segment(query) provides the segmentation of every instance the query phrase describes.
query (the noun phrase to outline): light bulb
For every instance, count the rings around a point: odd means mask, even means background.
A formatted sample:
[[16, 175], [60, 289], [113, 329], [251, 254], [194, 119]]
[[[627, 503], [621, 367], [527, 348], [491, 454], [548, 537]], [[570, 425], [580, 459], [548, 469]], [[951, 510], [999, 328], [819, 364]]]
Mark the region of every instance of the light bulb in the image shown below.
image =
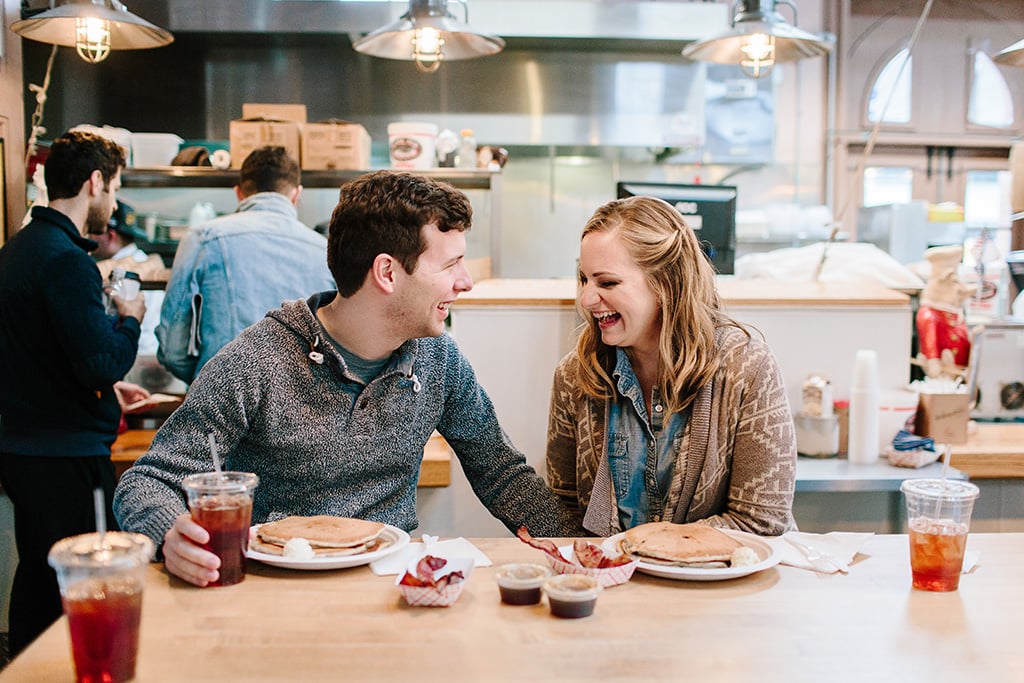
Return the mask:
[[110, 26], [108, 21], [92, 17], [76, 18], [76, 49], [80, 57], [84, 60], [91, 63], [97, 63], [106, 59], [110, 51]]
[[762, 33], [754, 33], [745, 37], [740, 47], [742, 55], [740, 62], [741, 67], [744, 73], [753, 78], [762, 78], [768, 74], [775, 62], [775, 40], [774, 36]]
[[416, 29], [412, 41], [413, 55], [417, 68], [426, 73], [431, 73], [438, 69], [444, 56], [442, 50], [445, 43], [439, 31], [431, 27], [421, 27]]

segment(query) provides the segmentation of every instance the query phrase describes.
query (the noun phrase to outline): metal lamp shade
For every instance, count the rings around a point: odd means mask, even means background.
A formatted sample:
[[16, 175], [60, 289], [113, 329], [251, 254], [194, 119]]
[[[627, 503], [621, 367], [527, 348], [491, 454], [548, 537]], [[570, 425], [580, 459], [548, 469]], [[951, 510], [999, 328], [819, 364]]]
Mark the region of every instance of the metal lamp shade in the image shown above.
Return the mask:
[[1024, 40], [1021, 40], [1008, 47], [997, 54], [993, 59], [996, 63], [1009, 66], [1024, 66]]
[[124, 5], [116, 0], [66, 0], [61, 4], [30, 18], [17, 21], [11, 25], [11, 30], [22, 37], [55, 45], [75, 47], [77, 42], [76, 31], [77, 22], [85, 17], [108, 21], [110, 33], [110, 50], [146, 49], [159, 47], [172, 43], [174, 38], [171, 33], [127, 11]]
[[478, 33], [449, 13], [445, 1], [433, 0], [411, 0], [409, 10], [399, 20], [374, 31], [353, 42], [353, 48], [358, 52], [382, 58], [414, 61], [412, 39], [417, 29], [432, 28], [438, 32], [443, 40], [443, 60], [447, 61], [468, 59], [496, 54], [505, 47], [505, 41], [499, 37]]
[[724, 64], [738, 64], [746, 57], [740, 48], [755, 34], [765, 34], [774, 38], [774, 62], [786, 62], [829, 54], [833, 46], [832, 42], [810, 33], [799, 29], [783, 20], [775, 9], [775, 0], [746, 0], [734, 18], [733, 27], [724, 34], [690, 44], [682, 52], [683, 56], [693, 60]]

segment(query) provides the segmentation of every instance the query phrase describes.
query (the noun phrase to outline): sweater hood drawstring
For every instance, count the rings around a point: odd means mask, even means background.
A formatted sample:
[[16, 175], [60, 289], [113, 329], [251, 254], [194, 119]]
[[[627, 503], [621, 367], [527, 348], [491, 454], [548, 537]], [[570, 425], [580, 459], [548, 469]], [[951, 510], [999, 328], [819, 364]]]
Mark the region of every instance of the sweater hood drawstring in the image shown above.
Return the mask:
[[[403, 356], [399, 362], [397, 370], [407, 381], [411, 382], [413, 392], [419, 394], [423, 387], [413, 367], [416, 346], [412, 345], [404, 351]], [[271, 311], [268, 315], [276, 320], [282, 325], [293, 332], [296, 336], [307, 338], [302, 329], [294, 323], [289, 314], [289, 304], [294, 302], [286, 302], [282, 311]], [[325, 344], [324, 337], [319, 333], [315, 333], [310, 344], [310, 350], [306, 355], [312, 362], [318, 365], [322, 365], [328, 360], [320, 349]], [[309, 307], [309, 311], [314, 311], [320, 295], [314, 295], [306, 302]], [[411, 344], [415, 344], [415, 340], [411, 340]]]
[[318, 349], [321, 343], [321, 338], [318, 333], [313, 340], [311, 346], [311, 350], [308, 354], [308, 356], [315, 364], [322, 365], [324, 362], [324, 355]]

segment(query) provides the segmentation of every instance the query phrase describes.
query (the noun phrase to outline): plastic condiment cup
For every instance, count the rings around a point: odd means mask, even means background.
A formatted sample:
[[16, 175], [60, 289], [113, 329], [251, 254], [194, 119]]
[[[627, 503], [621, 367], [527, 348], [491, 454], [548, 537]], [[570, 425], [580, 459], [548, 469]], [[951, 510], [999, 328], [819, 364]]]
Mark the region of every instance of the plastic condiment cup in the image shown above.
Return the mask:
[[602, 589], [597, 578], [578, 574], [561, 574], [548, 579], [542, 587], [547, 597], [552, 615], [563, 618], [578, 618], [590, 616], [594, 611], [598, 595]]
[[56, 571], [64, 609], [69, 625], [72, 655], [78, 681], [108, 681], [118, 683], [135, 678], [145, 567], [153, 557], [154, 543], [143, 534], [109, 531], [102, 535], [94, 533], [65, 538], [54, 544], [48, 555], [48, 562]]
[[551, 576], [552, 571], [543, 565], [528, 563], [515, 563], [503, 565], [497, 569], [496, 580], [499, 587], [502, 602], [511, 605], [529, 605], [539, 603], [541, 598], [541, 588], [546, 580]]
[[906, 500], [913, 588], [929, 591], [957, 591], [962, 568], [973, 504], [979, 493], [979, 488], [970, 482], [936, 479], [911, 479], [903, 482], [901, 488]]
[[245, 578], [245, 554], [248, 544], [254, 491], [259, 481], [256, 474], [242, 472], [226, 471], [221, 473], [213, 472], [189, 475], [182, 480], [192, 518], [210, 534], [209, 542], [202, 547], [217, 555], [221, 561], [218, 579], [209, 586], [225, 586], [239, 583]]

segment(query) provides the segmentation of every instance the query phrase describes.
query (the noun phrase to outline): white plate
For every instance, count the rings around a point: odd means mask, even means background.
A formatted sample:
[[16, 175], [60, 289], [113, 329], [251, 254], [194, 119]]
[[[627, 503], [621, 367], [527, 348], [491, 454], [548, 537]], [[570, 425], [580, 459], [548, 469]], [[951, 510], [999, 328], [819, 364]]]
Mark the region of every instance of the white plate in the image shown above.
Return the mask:
[[[769, 568], [776, 565], [780, 558], [772, 546], [758, 536], [749, 533], [728, 529], [719, 529], [731, 537], [754, 550], [760, 559], [758, 563], [750, 566], [718, 568], [697, 568], [666, 566], [639, 561], [637, 571], [663, 578], [692, 581], [718, 581], [743, 577]], [[618, 545], [625, 533], [621, 533], [610, 537], [602, 543], [602, 547], [609, 551], [618, 551]]]
[[[390, 525], [386, 525], [380, 537], [389, 544], [384, 547], [370, 552], [352, 555], [335, 557], [317, 557], [310, 559], [302, 559], [287, 557], [259, 552], [249, 548], [246, 553], [247, 557], [275, 567], [300, 570], [327, 570], [348, 568], [364, 565], [387, 556], [404, 548], [411, 541], [408, 533], [401, 529]], [[252, 529], [258, 529], [258, 525]]]

